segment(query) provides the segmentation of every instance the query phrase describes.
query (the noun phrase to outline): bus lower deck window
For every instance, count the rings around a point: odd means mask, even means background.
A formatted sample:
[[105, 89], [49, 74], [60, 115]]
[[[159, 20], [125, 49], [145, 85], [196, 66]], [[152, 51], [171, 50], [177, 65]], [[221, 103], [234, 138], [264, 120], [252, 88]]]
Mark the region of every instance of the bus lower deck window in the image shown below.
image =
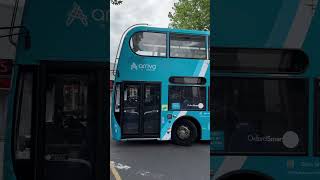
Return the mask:
[[172, 110], [188, 110], [205, 111], [206, 109], [206, 87], [202, 86], [169, 86], [169, 109]]

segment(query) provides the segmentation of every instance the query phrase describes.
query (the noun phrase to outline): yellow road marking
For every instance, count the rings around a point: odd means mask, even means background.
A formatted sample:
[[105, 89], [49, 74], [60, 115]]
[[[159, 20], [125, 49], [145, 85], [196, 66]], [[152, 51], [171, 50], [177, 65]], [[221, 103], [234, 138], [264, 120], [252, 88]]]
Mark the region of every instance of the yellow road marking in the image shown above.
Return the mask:
[[114, 166], [113, 166], [111, 162], [110, 163], [110, 168], [112, 173], [116, 180], [122, 180], [118, 172]]

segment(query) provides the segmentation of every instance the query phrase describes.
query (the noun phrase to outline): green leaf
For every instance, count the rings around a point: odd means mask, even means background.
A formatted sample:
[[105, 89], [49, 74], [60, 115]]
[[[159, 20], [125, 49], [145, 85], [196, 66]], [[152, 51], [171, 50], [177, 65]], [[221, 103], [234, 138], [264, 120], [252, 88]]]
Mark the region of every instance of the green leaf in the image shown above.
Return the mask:
[[174, 5], [172, 9], [172, 12], [169, 12], [168, 16], [170, 20], [170, 22], [169, 27], [174, 28], [183, 29], [204, 30], [209, 30], [210, 26], [210, 0], [179, 0], [178, 2], [174, 3]]

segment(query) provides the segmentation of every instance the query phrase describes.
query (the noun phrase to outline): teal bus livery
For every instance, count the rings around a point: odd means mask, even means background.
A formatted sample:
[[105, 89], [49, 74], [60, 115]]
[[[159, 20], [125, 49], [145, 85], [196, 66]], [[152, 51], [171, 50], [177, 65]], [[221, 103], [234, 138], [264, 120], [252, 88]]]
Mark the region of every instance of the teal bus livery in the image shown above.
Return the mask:
[[198, 140], [210, 140], [210, 131], [208, 93], [210, 81], [209, 76], [209, 51], [208, 44], [209, 32], [204, 31], [184, 30], [151, 27], [142, 25], [129, 28], [125, 33], [122, 41], [120, 53], [118, 58], [114, 85], [112, 110], [111, 119], [112, 135], [114, 140], [140, 140], [144, 139], [171, 140], [177, 144], [182, 145], [189, 145]]
[[226, 1], [214, 1], [212, 6], [214, 29], [212, 29], [215, 35], [211, 40], [212, 47], [211, 80], [213, 87], [211, 91], [212, 102], [211, 133], [211, 174], [213, 179], [225, 180], [246, 178], [264, 180], [299, 180], [303, 179], [316, 180], [320, 178], [320, 118], [319, 114], [320, 90], [320, 60], [319, 46], [320, 18], [318, 1], [290, 0], [252, 1], [248, 0], [240, 1], [224, 0]]

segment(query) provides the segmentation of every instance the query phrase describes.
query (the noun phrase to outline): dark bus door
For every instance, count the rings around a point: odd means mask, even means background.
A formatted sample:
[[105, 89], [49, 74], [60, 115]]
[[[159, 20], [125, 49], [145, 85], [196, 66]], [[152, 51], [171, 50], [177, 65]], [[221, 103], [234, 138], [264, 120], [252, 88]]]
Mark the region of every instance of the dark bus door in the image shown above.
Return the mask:
[[159, 83], [130, 82], [125, 82], [122, 87], [123, 89], [121, 98], [122, 100], [122, 113], [121, 117], [122, 137], [125, 138], [158, 138], [160, 135], [160, 106], [161, 100], [160, 96], [161, 92], [161, 84]]
[[40, 67], [22, 68], [19, 75], [17, 96], [16, 101], [16, 118], [14, 138], [15, 152], [14, 156], [15, 162], [15, 173], [18, 179], [57, 180], [66, 180], [75, 179], [80, 180], [103, 179], [107, 179], [107, 137], [108, 133], [106, 108], [107, 100], [107, 69], [103, 64], [87, 63], [79, 63], [75, 62], [69, 63], [51, 63], [41, 63]]

